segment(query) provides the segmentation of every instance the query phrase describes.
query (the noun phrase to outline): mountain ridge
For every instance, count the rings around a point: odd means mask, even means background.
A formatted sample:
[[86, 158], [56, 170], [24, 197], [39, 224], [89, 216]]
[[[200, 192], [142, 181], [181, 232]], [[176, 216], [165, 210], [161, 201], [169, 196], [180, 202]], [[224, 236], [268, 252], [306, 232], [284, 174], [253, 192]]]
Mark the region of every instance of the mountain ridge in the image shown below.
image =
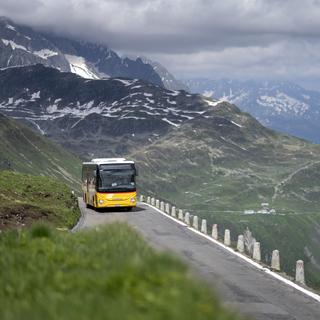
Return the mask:
[[[184, 91], [171, 91], [137, 79], [111, 78], [103, 80], [97, 80], [85, 79], [71, 73], [62, 73], [55, 69], [38, 64], [38, 65], [8, 69], [0, 71], [0, 111], [8, 116], [21, 120], [36, 128], [43, 133], [77, 153], [87, 157], [92, 153], [96, 154], [110, 153], [114, 155], [131, 149], [140, 144], [150, 143], [174, 127], [178, 127], [184, 122], [204, 114], [215, 103], [198, 95], [192, 95]], [[129, 141], [118, 144], [122, 138]], [[92, 149], [88, 151], [88, 144]]]
[[305, 89], [298, 85], [287, 81], [261, 81], [253, 80], [243, 81], [227, 79], [213, 80], [201, 79], [186, 81], [192, 92], [200, 93], [207, 96], [228, 101], [237, 105], [244, 111], [250, 113], [264, 125], [275, 130], [300, 137], [316, 143], [320, 143], [320, 92]]
[[76, 73], [86, 78], [93, 79], [97, 79], [107, 77], [119, 77], [138, 78], [152, 83], [156, 85], [163, 86], [160, 76], [156, 73], [151, 65], [145, 63], [140, 59], [132, 60], [128, 58], [123, 59], [114, 51], [110, 49], [105, 45], [69, 39], [49, 34], [38, 32], [29, 27], [21, 26], [16, 24], [8, 18], [2, 17], [0, 21], [0, 68], [16, 66], [22, 66], [40, 63], [44, 65], [56, 68], [63, 71]]

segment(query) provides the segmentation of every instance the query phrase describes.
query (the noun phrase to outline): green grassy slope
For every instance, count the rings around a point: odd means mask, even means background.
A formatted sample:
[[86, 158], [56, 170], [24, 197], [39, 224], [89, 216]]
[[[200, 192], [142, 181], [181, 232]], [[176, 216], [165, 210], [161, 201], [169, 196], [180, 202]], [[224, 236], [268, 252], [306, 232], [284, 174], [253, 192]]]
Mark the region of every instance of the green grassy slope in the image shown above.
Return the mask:
[[73, 188], [79, 188], [80, 167], [81, 163], [80, 159], [49, 140], [23, 125], [0, 114], [0, 169], [8, 169], [10, 162], [10, 167], [15, 171], [38, 175], [45, 175], [57, 178], [63, 181]]
[[[214, 110], [208, 111], [206, 120], [196, 119], [174, 130], [152, 145], [141, 149], [133, 155], [140, 167], [140, 185], [143, 192], [161, 197], [182, 208], [187, 209], [203, 217], [213, 216], [212, 221], [221, 222], [225, 226], [232, 226], [242, 220], [247, 221], [240, 225], [238, 232], [243, 232], [246, 226], [255, 231], [254, 235], [268, 250], [281, 248], [283, 260], [289, 262], [284, 265], [286, 271], [292, 273], [294, 266], [294, 259], [304, 259], [307, 263], [308, 273], [307, 278], [320, 288], [319, 280], [320, 268], [316, 261], [320, 261], [320, 241], [319, 237], [320, 211], [320, 146], [266, 129], [251, 117], [230, 104], [220, 103]], [[251, 218], [242, 214], [245, 209], [260, 210], [262, 202], [268, 202], [278, 213], [287, 214], [278, 227], [278, 217], [267, 215], [260, 216], [258, 223], [255, 217]], [[228, 211], [237, 211], [229, 215]], [[271, 229], [269, 224], [275, 224]], [[277, 232], [283, 229], [283, 233]]]
[[[320, 177], [320, 147], [299, 139], [279, 134], [265, 128], [252, 118], [227, 104], [220, 104], [215, 111], [208, 115], [208, 120], [194, 120], [171, 132], [151, 146], [138, 151], [134, 156], [141, 168], [143, 188], [173, 199], [180, 199], [186, 206], [200, 210], [233, 210], [260, 209], [260, 202], [269, 202], [271, 206], [278, 210], [300, 212], [317, 212], [320, 204], [320, 186], [318, 182]], [[230, 121], [240, 124], [241, 128], [231, 123]]]
[[35, 222], [43, 222], [61, 228], [71, 228], [76, 222], [79, 217], [79, 210], [77, 206], [77, 199], [71, 193], [70, 189], [64, 184], [54, 179], [48, 177], [23, 174], [11, 171], [0, 171], [0, 230], [20, 228], [31, 226]]
[[41, 319], [77, 320], [94, 318], [119, 320], [132, 319], [178, 319], [204, 319], [229, 320], [237, 318], [222, 308], [213, 295], [191, 279], [184, 265], [166, 254], [155, 253], [132, 229], [122, 224], [113, 224], [97, 231], [90, 231], [73, 234], [58, 233], [37, 227], [28, 232], [19, 233], [13, 232], [0, 234], [0, 270], [7, 270], [0, 273], [0, 297], [1, 319], [5, 320], [14, 319], [36, 320]]

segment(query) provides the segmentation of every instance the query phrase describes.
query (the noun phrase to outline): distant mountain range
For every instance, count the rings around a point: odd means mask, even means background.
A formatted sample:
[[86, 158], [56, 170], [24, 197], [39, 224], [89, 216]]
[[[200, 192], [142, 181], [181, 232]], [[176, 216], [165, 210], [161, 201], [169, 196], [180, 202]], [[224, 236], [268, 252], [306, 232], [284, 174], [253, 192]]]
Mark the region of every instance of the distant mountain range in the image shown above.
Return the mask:
[[320, 92], [307, 90], [291, 82], [269, 81], [248, 81], [228, 80], [226, 79], [218, 80], [196, 79], [194, 80], [186, 80], [185, 83], [193, 93], [200, 93], [208, 97], [225, 100], [236, 105], [253, 116], [263, 124], [270, 128], [309, 140], [320, 144]]
[[70, 72], [75, 73], [82, 77], [90, 79], [100, 79], [112, 77], [123, 77], [135, 79], [140, 79], [170, 89], [186, 89], [184, 85], [176, 80], [163, 66], [146, 58], [142, 59], [139, 57], [132, 59], [125, 57], [121, 57], [114, 51], [104, 45], [68, 39], [38, 32], [28, 27], [18, 25], [9, 19], [0, 16], [0, 68], [30, 65], [40, 63], [44, 65], [56, 68], [61, 71]]

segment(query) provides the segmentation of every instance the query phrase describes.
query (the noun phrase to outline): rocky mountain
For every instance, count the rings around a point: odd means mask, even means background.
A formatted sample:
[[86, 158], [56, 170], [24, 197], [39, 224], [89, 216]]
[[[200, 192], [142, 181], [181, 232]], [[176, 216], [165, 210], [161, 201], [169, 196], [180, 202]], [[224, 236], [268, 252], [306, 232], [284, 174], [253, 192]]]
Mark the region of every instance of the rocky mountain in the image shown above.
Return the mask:
[[38, 32], [28, 27], [18, 25], [3, 16], [0, 20], [0, 68], [31, 65], [39, 63], [67, 72], [72, 72], [89, 79], [98, 79], [112, 77], [119, 77], [138, 78], [163, 87], [160, 77], [151, 65], [145, 63], [139, 58], [134, 60], [127, 58], [120, 58], [118, 54], [106, 46], [87, 42], [72, 40]]
[[161, 80], [165, 87], [166, 88], [170, 90], [183, 90], [188, 92], [190, 90], [187, 85], [186, 85], [181, 81], [175, 78], [175, 76], [166, 69], [163, 65], [158, 62], [152, 60], [145, 57], [141, 57], [141, 59], [145, 62], [143, 63], [149, 64], [153, 67], [154, 71], [160, 76]]
[[189, 80], [185, 82], [190, 88], [192, 92], [200, 93], [206, 96], [224, 100], [237, 105], [244, 111], [248, 112], [266, 126], [279, 131], [283, 132], [309, 140], [313, 142], [320, 143], [320, 92], [307, 90], [293, 83], [288, 82], [268, 81], [249, 81], [227, 80], [226, 79], [218, 80], [197, 79], [195, 80]]
[[80, 187], [80, 168], [81, 162], [78, 157], [65, 150], [40, 134], [20, 123], [1, 114], [0, 115], [0, 170], [12, 170], [25, 173], [32, 174], [50, 176], [63, 181], [74, 189]]
[[184, 91], [171, 91], [137, 79], [113, 78], [102, 80], [95, 80], [85, 79], [71, 73], [62, 73], [56, 69], [38, 65], [16, 68], [10, 68], [0, 71], [0, 112], [13, 118], [22, 120], [71, 150], [86, 157], [110, 154], [111, 155], [127, 153], [138, 146], [153, 142], [172, 128], [177, 128], [184, 122], [200, 116], [205, 118], [205, 113], [216, 104], [212, 101], [205, 99], [201, 96], [188, 94]]

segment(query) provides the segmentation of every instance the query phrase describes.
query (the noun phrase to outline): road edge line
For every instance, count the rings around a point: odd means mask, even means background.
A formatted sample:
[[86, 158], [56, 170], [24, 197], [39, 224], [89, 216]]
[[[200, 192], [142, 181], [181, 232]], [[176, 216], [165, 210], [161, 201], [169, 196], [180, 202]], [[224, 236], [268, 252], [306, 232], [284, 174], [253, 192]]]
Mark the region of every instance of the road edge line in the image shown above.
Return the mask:
[[174, 221], [179, 224], [186, 227], [189, 230], [201, 236], [219, 246], [223, 248], [230, 253], [236, 256], [250, 264], [256, 268], [262, 271], [280, 281], [312, 298], [318, 302], [320, 302], [320, 295], [306, 289], [289, 280], [267, 268], [262, 266], [248, 257], [243, 255], [231, 248], [216, 240], [209, 236], [202, 233], [201, 232], [190, 227], [183, 222], [174, 218], [167, 214], [163, 212], [159, 209], [147, 203], [142, 203], [152, 208], [161, 214], [169, 219]]
[[83, 210], [83, 208], [81, 208], [81, 204], [82, 198], [80, 197], [78, 197], [78, 207], [80, 211], [80, 216], [77, 222], [70, 231], [70, 232], [74, 233], [78, 231], [80, 229], [84, 222], [86, 215], [86, 210]]

